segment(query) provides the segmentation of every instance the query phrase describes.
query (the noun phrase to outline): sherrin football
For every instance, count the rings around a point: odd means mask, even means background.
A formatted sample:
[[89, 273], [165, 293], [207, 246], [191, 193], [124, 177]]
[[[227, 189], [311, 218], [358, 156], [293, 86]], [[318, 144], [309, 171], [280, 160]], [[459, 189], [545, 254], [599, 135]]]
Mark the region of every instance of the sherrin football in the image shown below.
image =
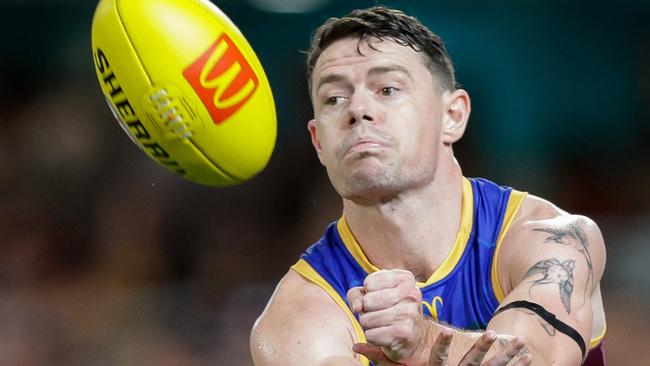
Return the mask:
[[92, 25], [92, 45], [96, 72], [103, 92], [117, 120], [136, 145], [159, 164], [191, 181], [210, 186], [224, 186], [240, 183], [254, 176], [264, 168], [269, 160], [275, 144], [277, 125], [275, 107], [271, 89], [261, 64], [245, 37], [225, 14], [207, 0], [101, 0], [96, 8]]

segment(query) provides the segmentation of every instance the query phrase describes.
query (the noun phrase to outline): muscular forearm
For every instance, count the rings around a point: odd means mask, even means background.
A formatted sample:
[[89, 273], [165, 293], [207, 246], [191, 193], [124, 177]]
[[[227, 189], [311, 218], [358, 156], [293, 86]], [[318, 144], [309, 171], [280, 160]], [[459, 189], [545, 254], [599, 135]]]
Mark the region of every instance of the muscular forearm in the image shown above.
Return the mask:
[[[465, 364], [476, 364], [482, 360], [497, 338], [496, 334], [489, 332], [482, 337], [482, 333], [467, 333], [457, 329], [453, 330], [425, 317], [422, 312], [422, 297], [412, 273], [402, 270], [387, 270], [371, 273], [364, 281], [364, 286], [352, 288], [346, 293], [352, 313], [359, 313], [359, 323], [364, 330], [367, 344], [361, 347], [355, 346], [354, 351], [371, 359], [386, 358], [386, 364], [421, 365], [441, 365], [448, 361], [450, 365]], [[511, 342], [503, 349], [497, 348], [496, 359], [490, 364], [505, 365], [523, 348], [523, 343], [518, 337], [516, 341]], [[441, 343], [442, 347], [435, 347], [439, 338], [448, 340]], [[518, 365], [529, 365], [528, 356]], [[436, 357], [445, 362], [430, 362]]]
[[[549, 324], [536, 314], [531, 312], [521, 311], [515, 309], [500, 313], [492, 319], [488, 325], [488, 329], [492, 329], [513, 334], [522, 335], [526, 341], [526, 351], [530, 353], [535, 361], [534, 365], [546, 365], [577, 366], [581, 364], [582, 360], [580, 350], [576, 342]], [[570, 325], [577, 328], [576, 322]]]

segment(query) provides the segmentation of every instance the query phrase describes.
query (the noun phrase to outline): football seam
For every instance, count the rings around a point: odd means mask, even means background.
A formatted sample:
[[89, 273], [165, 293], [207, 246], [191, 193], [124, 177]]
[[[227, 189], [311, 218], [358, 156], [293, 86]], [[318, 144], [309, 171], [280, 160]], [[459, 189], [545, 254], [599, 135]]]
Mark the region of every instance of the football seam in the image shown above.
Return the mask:
[[115, 8], [120, 25], [127, 36], [128, 43], [133, 50], [137, 57], [140, 65], [142, 68], [147, 78], [150, 85], [154, 85], [148, 71], [147, 70], [137, 49], [133, 43], [131, 36], [127, 28], [121, 15], [119, 2], [120, 4], [121, 0], [115, 0]]
[[[131, 36], [125, 24], [120, 11], [120, 4], [121, 0], [115, 0], [115, 8], [120, 25], [127, 37], [128, 43], [136, 55], [147, 79], [150, 85], [153, 86], [153, 81], [143, 62], [139, 52], [132, 40]], [[245, 179], [237, 176], [236, 176], [228, 172], [215, 162], [190, 138], [189, 140], [193, 147], [201, 153], [204, 159], [214, 166], [218, 172], [224, 175], [228, 178], [236, 182], [240, 182]], [[207, 12], [208, 8], [204, 4], [200, 4], [202, 9]]]

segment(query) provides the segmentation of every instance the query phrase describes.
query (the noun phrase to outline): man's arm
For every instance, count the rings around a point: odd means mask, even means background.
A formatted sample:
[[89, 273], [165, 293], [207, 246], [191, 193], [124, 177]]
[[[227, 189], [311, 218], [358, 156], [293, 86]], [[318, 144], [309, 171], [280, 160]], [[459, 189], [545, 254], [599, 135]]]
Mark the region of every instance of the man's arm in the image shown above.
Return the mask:
[[599, 287], [605, 264], [605, 249], [602, 235], [595, 223], [586, 217], [570, 215], [541, 200], [533, 197], [522, 208], [525, 212], [513, 224], [512, 228], [504, 239], [499, 255], [500, 281], [507, 295], [499, 308], [510, 308], [499, 313], [488, 323], [488, 329], [522, 335], [527, 339], [527, 345], [537, 364], [580, 365], [584, 356], [579, 344], [583, 343], [588, 353], [592, 329], [592, 295]]
[[[436, 344], [447, 331], [451, 339], [446, 349], [445, 359], [449, 365], [486, 365], [493, 366], [506, 365], [511, 360], [516, 360], [514, 365], [530, 365], [531, 355], [519, 354], [524, 348], [525, 342], [522, 336], [515, 337], [493, 332], [467, 332], [439, 324], [423, 315], [421, 293], [417, 288], [415, 278], [411, 272], [399, 269], [376, 271], [366, 277], [362, 287], [356, 287], [349, 290], [347, 296], [352, 311], [359, 314], [359, 322], [364, 331], [368, 343], [355, 345], [354, 351], [362, 354], [381, 365], [400, 365], [417, 366], [445, 364], [440, 362], [431, 363], [432, 354], [440, 344]], [[498, 343], [497, 347], [491, 347], [493, 343]]]
[[361, 365], [351, 348], [356, 341], [353, 328], [345, 313], [324, 290], [310, 282], [291, 269], [280, 282], [266, 308], [253, 327], [250, 340], [251, 352], [256, 366], [268, 366], [314, 365], [323, 366], [357, 366]]
[[[522, 354], [531, 353], [535, 365], [581, 365], [582, 353], [578, 344], [581, 340], [588, 349], [592, 324], [592, 294], [596, 291], [604, 269], [605, 251], [602, 236], [596, 225], [585, 217], [569, 215], [544, 201], [534, 198], [524, 204], [501, 246], [499, 256], [499, 271], [502, 285], [507, 295], [502, 303], [503, 307], [515, 301], [524, 301], [535, 304], [534, 309], [543, 308], [547, 317], [541, 317], [533, 311], [524, 307], [510, 308], [500, 313], [488, 324], [488, 328], [500, 334], [523, 336], [526, 346]], [[422, 323], [417, 314], [419, 302], [413, 300], [415, 281], [407, 271], [393, 270], [374, 273], [367, 277], [363, 288], [352, 289], [347, 295], [354, 312], [362, 312], [360, 321], [370, 344], [378, 346], [394, 360], [421, 360], [426, 357], [426, 350], [431, 347], [430, 343], [445, 327], [433, 321]], [[456, 365], [480, 334], [455, 330], [449, 353], [449, 363]], [[503, 348], [494, 347], [484, 358], [488, 359], [497, 352], [503, 353]]]
[[[300, 365], [335, 366], [358, 366], [362, 364], [356, 357], [352, 349], [359, 351], [364, 349], [364, 345], [358, 344], [352, 324], [347, 316], [329, 296], [325, 291], [305, 279], [291, 269], [281, 281], [265, 310], [253, 327], [250, 340], [251, 352], [256, 366], [269, 366], [280, 365], [285, 366]], [[447, 365], [446, 360], [454, 333], [449, 329], [444, 328], [439, 334], [438, 338], [424, 350], [428, 366]], [[463, 365], [481, 362], [496, 339], [496, 334], [487, 333], [480, 337], [476, 336], [466, 343]], [[488, 361], [490, 366], [504, 366], [513, 359], [521, 347], [521, 343], [511, 342]], [[378, 366], [399, 365], [386, 358], [381, 350], [373, 349], [365, 349]], [[523, 359], [514, 366], [529, 366], [529, 361]]]

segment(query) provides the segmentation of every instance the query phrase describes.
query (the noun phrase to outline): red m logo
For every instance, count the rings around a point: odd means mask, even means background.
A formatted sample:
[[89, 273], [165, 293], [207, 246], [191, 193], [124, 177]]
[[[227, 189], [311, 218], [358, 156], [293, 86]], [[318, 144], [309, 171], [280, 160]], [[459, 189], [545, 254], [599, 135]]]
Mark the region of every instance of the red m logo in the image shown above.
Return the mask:
[[256, 75], [243, 55], [230, 38], [224, 32], [206, 52], [183, 72], [185, 79], [189, 82], [208, 110], [215, 124], [222, 123], [243, 106], [250, 98], [258, 87], [259, 81]]

